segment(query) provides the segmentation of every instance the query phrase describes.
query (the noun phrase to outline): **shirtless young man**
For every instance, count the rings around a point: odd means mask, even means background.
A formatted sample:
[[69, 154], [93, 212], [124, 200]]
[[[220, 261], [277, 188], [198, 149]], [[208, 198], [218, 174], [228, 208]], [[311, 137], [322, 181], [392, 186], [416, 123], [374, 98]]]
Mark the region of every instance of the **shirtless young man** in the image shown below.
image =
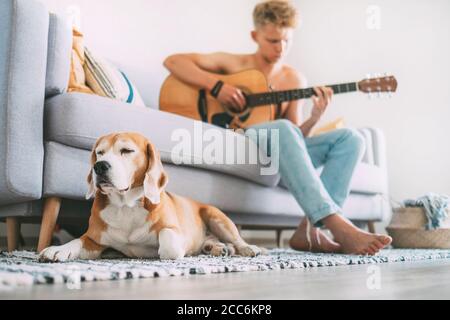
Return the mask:
[[[306, 215], [290, 240], [290, 246], [297, 250], [321, 252], [335, 252], [373, 255], [392, 241], [389, 236], [368, 233], [358, 228], [342, 215], [342, 206], [349, 193], [350, 182], [355, 167], [362, 157], [365, 143], [357, 131], [350, 129], [340, 129], [314, 137], [308, 137], [311, 130], [320, 119], [330, 102], [333, 94], [332, 89], [318, 86], [315, 90], [317, 96], [312, 97], [313, 107], [310, 117], [304, 121], [300, 118], [303, 101], [286, 102], [281, 105], [281, 118], [251, 127], [256, 129], [262, 128], [279, 130], [280, 175], [290, 191], [294, 196]], [[289, 1], [264, 1], [255, 7], [253, 15], [255, 29], [251, 32], [251, 36], [258, 46], [256, 53], [239, 55], [220, 52], [209, 54], [176, 54], [168, 57], [164, 62], [165, 67], [174, 75], [186, 83], [211, 91], [219, 80], [212, 73], [230, 74], [249, 69], [259, 69], [266, 77], [272, 89], [285, 90], [306, 87], [306, 82], [303, 76], [293, 68], [283, 63], [283, 59], [288, 52], [297, 18], [296, 10]], [[239, 89], [225, 83], [220, 90], [217, 99], [222, 103], [239, 110], [245, 106], [245, 97]], [[333, 240], [320, 230], [319, 226], [325, 226], [333, 235]], [[316, 174], [315, 167], [324, 166], [320, 179]]]

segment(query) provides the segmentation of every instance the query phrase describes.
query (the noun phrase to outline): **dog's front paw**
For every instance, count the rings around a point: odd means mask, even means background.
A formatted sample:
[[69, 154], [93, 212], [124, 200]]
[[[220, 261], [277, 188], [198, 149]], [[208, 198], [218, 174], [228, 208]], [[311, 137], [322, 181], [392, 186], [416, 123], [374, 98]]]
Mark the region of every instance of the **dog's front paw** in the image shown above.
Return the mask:
[[172, 248], [168, 250], [167, 249], [163, 250], [160, 249], [158, 252], [159, 256], [161, 260], [175, 260], [183, 258], [185, 254], [183, 250], [177, 250]]
[[260, 255], [262, 252], [262, 250], [258, 247], [254, 245], [245, 245], [247, 246], [242, 246], [238, 248], [238, 254], [242, 256], [253, 257]]
[[62, 262], [79, 258], [80, 253], [81, 249], [81, 242], [78, 238], [66, 244], [59, 246], [52, 246], [45, 249], [39, 254], [39, 262]]
[[159, 247], [158, 252], [160, 259], [165, 260], [174, 260], [179, 259], [184, 257], [186, 252], [185, 252], [183, 240], [178, 234], [177, 232], [169, 228], [165, 228], [160, 231], [158, 236], [159, 238]]

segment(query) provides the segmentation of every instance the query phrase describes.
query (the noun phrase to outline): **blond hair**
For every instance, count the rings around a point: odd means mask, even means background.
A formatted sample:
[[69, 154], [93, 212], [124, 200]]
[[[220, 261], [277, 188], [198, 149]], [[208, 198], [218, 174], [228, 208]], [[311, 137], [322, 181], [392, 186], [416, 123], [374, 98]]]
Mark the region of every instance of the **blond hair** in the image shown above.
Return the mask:
[[285, 28], [294, 28], [297, 24], [297, 11], [290, 1], [276, 0], [268, 0], [270, 1], [265, 1], [256, 5], [253, 12], [253, 20], [255, 28], [261, 27], [269, 23], [271, 23], [278, 27]]

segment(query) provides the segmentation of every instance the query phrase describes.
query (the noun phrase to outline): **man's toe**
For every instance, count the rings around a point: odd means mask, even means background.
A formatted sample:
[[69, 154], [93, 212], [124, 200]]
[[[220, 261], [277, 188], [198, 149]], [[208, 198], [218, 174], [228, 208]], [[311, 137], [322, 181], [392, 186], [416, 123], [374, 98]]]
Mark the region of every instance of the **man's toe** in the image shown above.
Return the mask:
[[370, 248], [374, 254], [378, 253], [380, 249], [374, 244], [373, 244], [369, 246], [371, 247]]
[[381, 239], [381, 241], [385, 246], [389, 245], [392, 241], [392, 238], [390, 236], [382, 235], [380, 241]]
[[385, 247], [385, 243], [384, 245], [379, 239], [375, 239], [374, 243], [373, 241], [373, 245], [374, 245], [380, 250]]

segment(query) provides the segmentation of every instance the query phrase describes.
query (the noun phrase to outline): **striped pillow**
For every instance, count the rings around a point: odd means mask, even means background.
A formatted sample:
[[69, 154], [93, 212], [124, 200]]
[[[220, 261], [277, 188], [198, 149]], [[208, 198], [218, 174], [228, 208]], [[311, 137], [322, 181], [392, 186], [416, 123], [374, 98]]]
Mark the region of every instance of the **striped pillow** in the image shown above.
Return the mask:
[[136, 88], [122, 71], [121, 71], [106, 60], [99, 57], [95, 56], [85, 46], [85, 61], [84, 68], [87, 85], [98, 95], [145, 107], [145, 105], [141, 97]]

